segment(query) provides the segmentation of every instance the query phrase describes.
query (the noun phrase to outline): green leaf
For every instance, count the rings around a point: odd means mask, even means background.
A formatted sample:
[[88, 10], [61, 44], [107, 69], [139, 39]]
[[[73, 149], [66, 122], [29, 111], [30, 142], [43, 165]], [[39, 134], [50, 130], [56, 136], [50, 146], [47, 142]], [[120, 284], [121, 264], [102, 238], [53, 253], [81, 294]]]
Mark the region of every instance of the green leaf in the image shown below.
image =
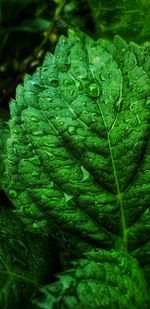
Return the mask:
[[56, 308], [67, 309], [84, 309], [88, 308], [93, 309], [105, 309], [110, 308], [114, 309], [118, 308], [123, 309], [131, 308], [132, 309], [149, 308], [149, 302], [147, 298], [147, 288], [145, 280], [137, 262], [127, 254], [122, 252], [115, 252], [113, 251], [109, 253], [103, 250], [98, 250], [89, 253], [82, 259], [77, 260], [73, 263], [74, 267], [58, 275], [59, 281], [53, 284], [42, 287], [40, 297], [34, 300], [34, 302], [38, 308], [45, 309], [52, 309]]
[[1, 34], [9, 33], [14, 32], [33, 32], [46, 31], [50, 28], [51, 22], [48, 20], [41, 18], [34, 18], [36, 19], [26, 20], [21, 24], [19, 26], [15, 27], [8, 28], [1, 30]]
[[[102, 40], [95, 41], [84, 35], [70, 31], [69, 38], [61, 37], [54, 54], [48, 54], [43, 64], [32, 77], [27, 75], [23, 85], [17, 88], [16, 99], [10, 102], [11, 115], [10, 128], [11, 136], [7, 143], [7, 169], [8, 181], [5, 185], [5, 191], [15, 206], [18, 213], [30, 228], [46, 232], [47, 227], [53, 223], [57, 226], [59, 231], [64, 231], [99, 247], [109, 249], [114, 248], [118, 250], [126, 249], [137, 258], [143, 267], [150, 267], [150, 218], [149, 211], [150, 189], [150, 149], [149, 142], [150, 120], [150, 44], [140, 47], [134, 43], [126, 44], [119, 36], [115, 37], [113, 42]], [[148, 256], [145, 260], [144, 255]]]
[[47, 238], [43, 239], [42, 237], [36, 237], [30, 234], [26, 231], [24, 226], [20, 220], [15, 216], [11, 210], [4, 209], [1, 204], [0, 213], [0, 275], [0, 308], [7, 309], [15, 309], [21, 307], [23, 303], [24, 308], [29, 308], [29, 304], [30, 298], [33, 292], [41, 285], [47, 281], [45, 279], [48, 274], [50, 280], [54, 269], [54, 263], [52, 257], [52, 247], [49, 242]]
[[137, 0], [129, 0], [125, 1], [121, 0], [103, 0], [98, 2], [95, 0], [87, 0], [89, 5], [95, 26], [96, 30], [96, 35], [99, 37], [105, 37], [112, 38], [116, 34], [118, 34], [128, 41], [133, 40], [137, 42], [143, 42], [150, 39], [150, 33], [148, 23], [150, 15], [150, 5], [149, 1]]
[[5, 171], [5, 163], [6, 145], [7, 139], [9, 136], [8, 120], [9, 118], [8, 112], [2, 109], [0, 109], [0, 189], [1, 189], [4, 179], [5, 176], [6, 178]]

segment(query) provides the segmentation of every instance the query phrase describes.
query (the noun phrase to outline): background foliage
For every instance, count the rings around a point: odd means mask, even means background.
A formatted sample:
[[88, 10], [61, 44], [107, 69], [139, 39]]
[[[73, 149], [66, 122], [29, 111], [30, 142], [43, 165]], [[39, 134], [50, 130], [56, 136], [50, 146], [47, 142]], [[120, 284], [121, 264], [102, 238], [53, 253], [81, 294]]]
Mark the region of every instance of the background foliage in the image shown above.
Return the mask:
[[[149, 26], [150, 14], [150, 0], [69, 0], [0, 0], [0, 104], [1, 112], [0, 116], [6, 121], [8, 117], [8, 110], [9, 100], [15, 96], [16, 86], [23, 81], [25, 73], [32, 74], [38, 66], [42, 64], [43, 59], [47, 51], [53, 52], [61, 34], [67, 34], [69, 28], [79, 29], [95, 39], [100, 37], [112, 39], [115, 34], [119, 34], [127, 41], [134, 41], [140, 44], [150, 40], [150, 30]], [[7, 298], [6, 291], [9, 292], [9, 287], [12, 287], [12, 277], [13, 269], [17, 268], [17, 272], [21, 273], [25, 266], [30, 274], [30, 265], [21, 265], [20, 246], [23, 246], [26, 253], [30, 243], [35, 241], [29, 233], [23, 243], [21, 243], [22, 239], [26, 233], [24, 225], [10, 214], [10, 219], [8, 209], [13, 208], [4, 193], [0, 191], [1, 214], [0, 219], [1, 226], [0, 233], [1, 246], [0, 263], [0, 272], [5, 274], [2, 281], [1, 292], [2, 298]], [[65, 265], [67, 259], [70, 261], [72, 257], [65, 256], [66, 251], [64, 237], [62, 234], [56, 234], [56, 239], [62, 249], [63, 253], [60, 257], [60, 261], [55, 259], [55, 267], [52, 260], [51, 262], [53, 270], [49, 269], [49, 276], [53, 281], [53, 271], [57, 272], [62, 270], [60, 265]], [[0, 123], [0, 132], [1, 136], [0, 145], [0, 151], [3, 146], [5, 138], [8, 134], [6, 122]], [[16, 293], [18, 282], [14, 280], [15, 284], [13, 290], [12, 298], [5, 308], [13, 308], [13, 300], [18, 297]], [[4, 262], [3, 256], [7, 250], [7, 242], [8, 236], [10, 244], [8, 254], [13, 257], [13, 264], [10, 260]], [[13, 249], [14, 242], [15, 224], [18, 228], [17, 247], [18, 251], [14, 252]], [[49, 278], [44, 278], [45, 272], [40, 280], [36, 275], [36, 266], [33, 272], [35, 281], [41, 280], [45, 283], [50, 282]], [[41, 239], [41, 247], [49, 246], [49, 239]], [[28, 291], [25, 284], [25, 292], [27, 298], [31, 296], [30, 294], [35, 291], [33, 287]], [[57, 253], [57, 248], [50, 241], [51, 250]], [[12, 233], [11, 236], [5, 228], [8, 224], [11, 228]], [[69, 284], [69, 291], [72, 291], [72, 280]], [[0, 174], [4, 173], [2, 164], [0, 167]], [[76, 243], [76, 239], [72, 239], [72, 246]], [[35, 258], [34, 252], [27, 253]], [[59, 289], [58, 283], [53, 289]], [[74, 259], [76, 256], [72, 249]], [[46, 259], [41, 254], [41, 259]], [[5, 212], [3, 206], [7, 208]], [[4, 299], [0, 299], [1, 304]], [[43, 268], [46, 267], [43, 262]], [[41, 308], [45, 308], [40, 304]], [[73, 274], [76, 271], [72, 270]]]
[[103, 0], [99, 1], [95, 0], [83, 0], [79, 1], [75, 0], [12, 0], [1, 0], [0, 3], [0, 89], [0, 103], [2, 107], [6, 107], [10, 98], [14, 96], [15, 90], [17, 85], [23, 78], [25, 72], [32, 73], [36, 67], [40, 65], [47, 50], [53, 51], [60, 35], [66, 33], [69, 27], [79, 29], [87, 33], [94, 38], [103, 37], [112, 38], [116, 32], [127, 40], [133, 40], [141, 43], [149, 39], [150, 32], [149, 28], [150, 12], [150, 0]]

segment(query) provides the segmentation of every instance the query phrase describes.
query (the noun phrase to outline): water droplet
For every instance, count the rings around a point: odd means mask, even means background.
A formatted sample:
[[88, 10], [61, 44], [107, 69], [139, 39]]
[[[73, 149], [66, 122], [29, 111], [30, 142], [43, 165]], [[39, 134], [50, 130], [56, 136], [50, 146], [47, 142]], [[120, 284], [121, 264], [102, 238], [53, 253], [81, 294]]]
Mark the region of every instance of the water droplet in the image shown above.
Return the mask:
[[46, 99], [48, 102], [52, 102], [53, 100], [53, 98], [46, 98]]
[[49, 185], [50, 188], [53, 188], [54, 186], [54, 182], [52, 180]]
[[69, 86], [70, 85], [70, 81], [68, 80], [64, 80], [63, 84], [65, 85], [63, 86]]
[[114, 106], [115, 110], [119, 112], [120, 110], [121, 112], [122, 107], [122, 103], [123, 103], [122, 99], [118, 99], [115, 103]]
[[38, 123], [39, 121], [40, 120], [36, 117], [35, 116], [31, 116], [30, 119], [32, 122]]
[[138, 140], [135, 144], [134, 142], [134, 147], [138, 146], [139, 144]]
[[40, 166], [38, 165], [42, 165], [41, 164], [38, 158], [37, 157], [33, 157], [30, 161], [35, 165]]
[[129, 128], [128, 126], [126, 127], [125, 128], [125, 132], [127, 132]]
[[68, 130], [69, 134], [74, 134], [75, 132], [75, 128], [73, 127], [68, 127]]
[[34, 131], [33, 130], [32, 135], [37, 136], [42, 136], [43, 134], [43, 132], [41, 131]]
[[73, 89], [71, 90], [70, 91], [70, 95], [73, 96], [75, 92]]
[[95, 82], [91, 84], [90, 85], [88, 89], [88, 92], [91, 97], [98, 97], [99, 96], [101, 91], [100, 86], [96, 83]]
[[127, 117], [124, 121], [124, 123], [128, 123], [130, 121]]
[[81, 167], [82, 173], [83, 175], [82, 182], [89, 178], [90, 176], [89, 172], [82, 166]]
[[[58, 122], [60, 126], [63, 126], [64, 125], [64, 121], [60, 120], [57, 119], [57, 124]], [[59, 118], [60, 118], [60, 117], [59, 116]]]
[[35, 171], [32, 171], [31, 174], [32, 177], [38, 177], [39, 175], [39, 173]]
[[55, 111], [59, 111], [61, 108], [60, 107], [56, 107], [55, 110]]
[[46, 151], [43, 152], [47, 155], [48, 159], [55, 157], [54, 156], [54, 154], [50, 152]]
[[150, 107], [150, 97], [148, 97], [145, 104], [146, 104], [146, 107]]
[[65, 198], [66, 202], [67, 202], [73, 198], [73, 196], [66, 193], [64, 193]]
[[76, 80], [75, 81], [75, 85], [77, 89], [78, 90], [82, 90], [82, 86], [80, 82]]
[[141, 122], [141, 120], [138, 114], [136, 114], [136, 115], [138, 126]]
[[49, 198], [45, 195], [41, 195], [41, 202], [44, 203], [48, 202], [49, 200]]
[[49, 79], [49, 81], [52, 87], [57, 87], [58, 85], [58, 79], [56, 79], [52, 78], [54, 79]]
[[13, 133], [17, 134], [18, 132], [18, 130], [16, 129], [14, 129]]
[[134, 110], [134, 106], [138, 105], [137, 104], [137, 102], [132, 102], [134, 103], [131, 103], [129, 107], [131, 112]]
[[15, 199], [17, 196], [17, 192], [14, 190], [10, 190], [9, 193], [10, 198]]

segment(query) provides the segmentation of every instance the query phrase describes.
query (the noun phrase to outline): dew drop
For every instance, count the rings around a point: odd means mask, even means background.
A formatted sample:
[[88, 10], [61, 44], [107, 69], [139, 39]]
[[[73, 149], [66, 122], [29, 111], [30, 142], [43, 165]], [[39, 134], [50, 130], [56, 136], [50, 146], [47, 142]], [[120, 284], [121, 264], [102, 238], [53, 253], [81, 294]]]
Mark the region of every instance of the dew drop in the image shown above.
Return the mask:
[[17, 135], [18, 134], [18, 130], [16, 129], [14, 129], [13, 133]]
[[53, 188], [54, 186], [54, 182], [52, 180], [49, 185], [50, 188]]
[[10, 198], [15, 199], [17, 196], [17, 192], [14, 190], [10, 190], [9, 193]]
[[31, 174], [32, 177], [38, 177], [39, 175], [40, 174], [35, 171], [32, 171]]
[[98, 97], [99, 96], [101, 91], [100, 87], [97, 83], [93, 82], [95, 83], [91, 83], [88, 88], [88, 92], [91, 97]]
[[116, 101], [114, 105], [115, 111], [120, 112], [122, 108], [122, 99], [120, 99]]
[[67, 202], [73, 198], [73, 196], [66, 193], [64, 193], [65, 198], [66, 202]]
[[64, 125], [64, 122], [63, 121], [59, 121], [59, 125], [62, 126]]
[[58, 79], [56, 79], [52, 78], [54, 79], [49, 79], [49, 81], [52, 87], [57, 87], [58, 85]]
[[90, 176], [89, 172], [82, 166], [81, 165], [82, 175], [83, 175], [82, 182], [89, 178]]
[[73, 89], [71, 90], [70, 91], [70, 95], [73, 96], [75, 92]]
[[123, 121], [126, 123], [129, 123], [130, 120], [127, 118]]
[[31, 116], [30, 119], [32, 122], [38, 123], [39, 121], [40, 120], [36, 117], [35, 116]]
[[55, 110], [55, 111], [59, 111], [61, 108], [60, 107], [56, 107]]
[[136, 117], [138, 125], [141, 123], [141, 120], [138, 114], [136, 114]]
[[43, 132], [41, 131], [34, 131], [33, 130], [32, 135], [37, 136], [42, 136], [43, 134]]
[[125, 132], [127, 132], [129, 128], [128, 126], [126, 127], [125, 128]]
[[150, 108], [150, 97], [148, 97], [146, 101], [146, 107]]
[[65, 85], [63, 86], [69, 86], [70, 85], [70, 81], [68, 80], [64, 80], [63, 84]]
[[41, 164], [38, 158], [39, 157], [33, 157], [30, 161], [35, 165], [39, 166]]
[[75, 132], [75, 128], [70, 126], [69, 128], [68, 126], [68, 130], [69, 134], [74, 134]]
[[82, 90], [82, 86], [80, 82], [76, 80], [75, 83], [75, 87], [76, 85], [77, 90]]
[[49, 200], [49, 199], [46, 195], [42, 194], [44, 195], [41, 195], [41, 202], [44, 203], [48, 202]]
[[46, 151], [43, 152], [47, 155], [47, 156], [48, 159], [52, 159], [54, 156], [54, 154], [50, 152]]

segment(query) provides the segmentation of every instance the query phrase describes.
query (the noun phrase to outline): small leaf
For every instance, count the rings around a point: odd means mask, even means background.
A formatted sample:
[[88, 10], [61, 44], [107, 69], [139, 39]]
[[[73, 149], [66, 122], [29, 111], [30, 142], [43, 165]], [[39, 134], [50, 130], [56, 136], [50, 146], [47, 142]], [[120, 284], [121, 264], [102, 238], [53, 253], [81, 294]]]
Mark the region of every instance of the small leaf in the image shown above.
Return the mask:
[[34, 236], [26, 231], [24, 226], [20, 220], [15, 216], [11, 210], [5, 209], [0, 204], [0, 241], [1, 245], [0, 252], [0, 308], [10, 309], [8, 308], [14, 309], [18, 308], [24, 304], [24, 308], [29, 308], [29, 301], [32, 294], [39, 286], [39, 285], [44, 283], [45, 278], [48, 274], [50, 279], [54, 270], [54, 265], [52, 257], [52, 250], [50, 253], [49, 246], [49, 242], [47, 238], [44, 239], [41, 237]]

